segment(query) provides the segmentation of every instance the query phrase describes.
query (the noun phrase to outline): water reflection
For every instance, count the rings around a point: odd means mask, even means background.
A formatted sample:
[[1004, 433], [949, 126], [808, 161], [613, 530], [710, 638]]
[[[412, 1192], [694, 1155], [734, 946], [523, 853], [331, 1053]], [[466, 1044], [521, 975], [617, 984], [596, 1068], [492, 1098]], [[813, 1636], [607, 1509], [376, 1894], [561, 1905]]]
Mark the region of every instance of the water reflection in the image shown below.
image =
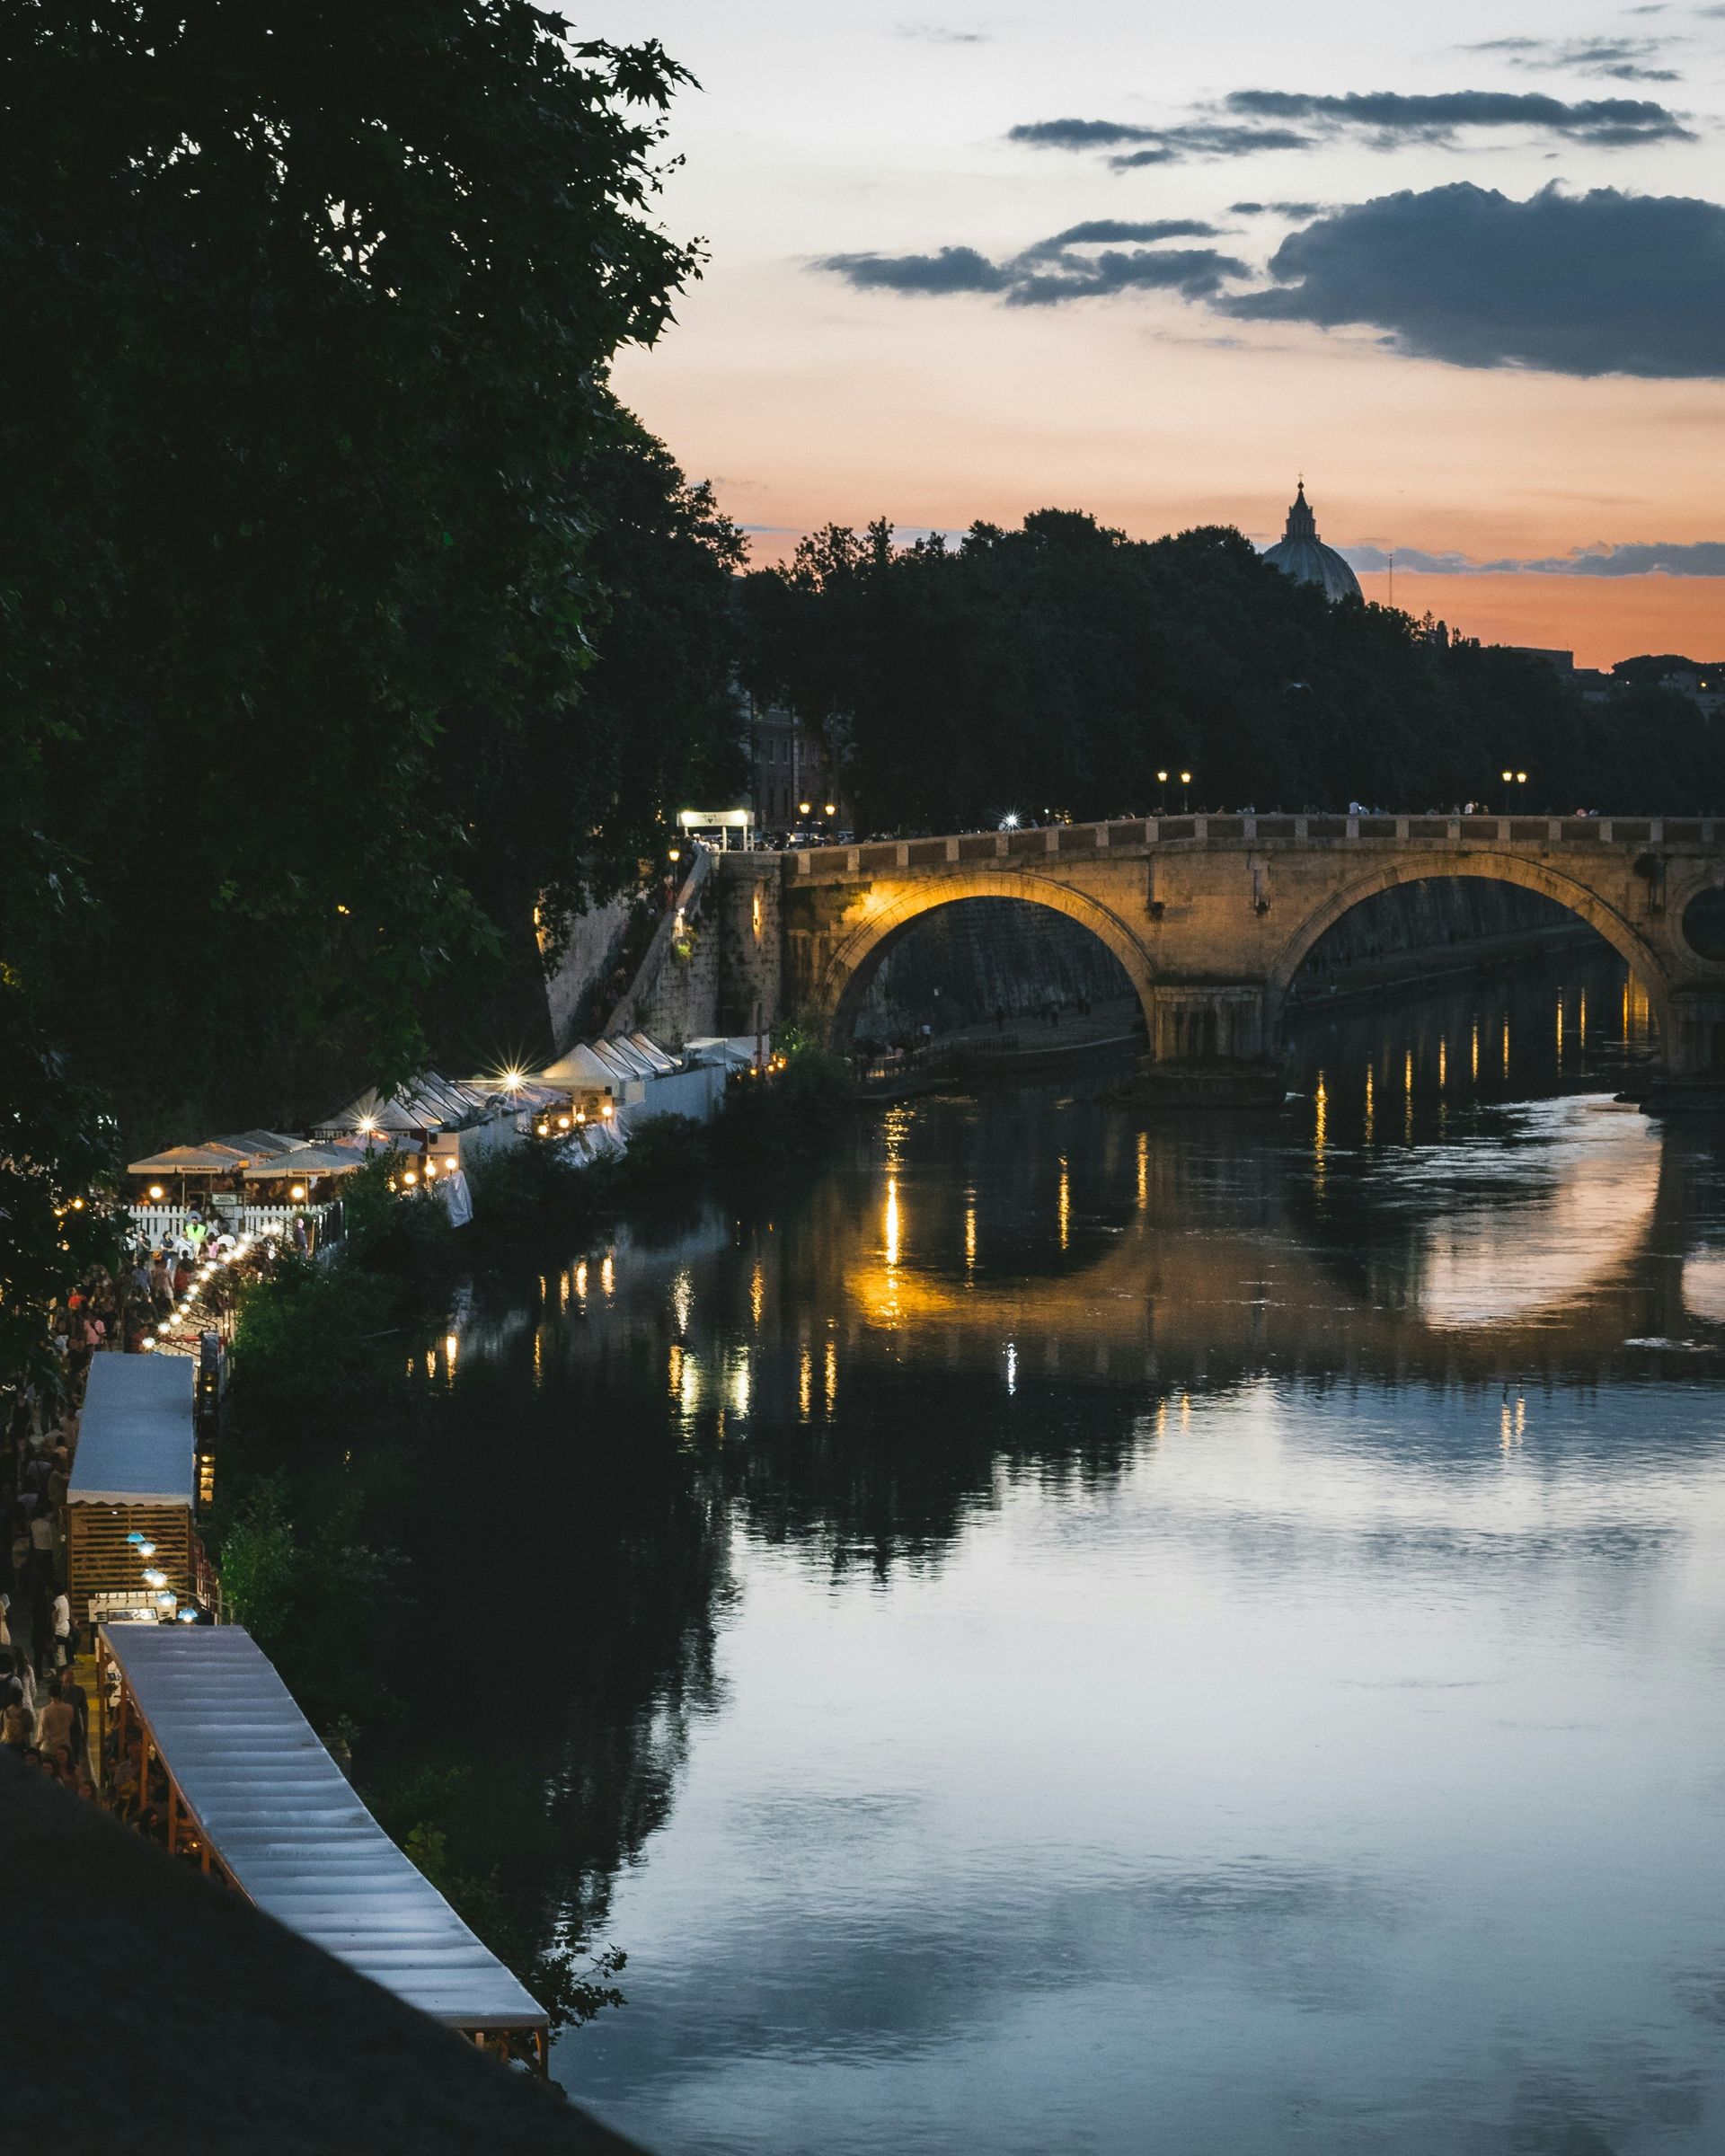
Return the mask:
[[1610, 1099], [1647, 1020], [1612, 963], [1306, 1024], [1286, 1118], [1143, 1121], [1083, 1082], [923, 1103], [870, 1127], [811, 1188], [739, 1214], [711, 1210], [565, 1259], [560, 1274], [482, 1289], [454, 1364], [455, 1462], [505, 1433], [535, 1496], [520, 1525], [522, 1599], [550, 1623], [527, 1727], [501, 1742], [514, 1804], [544, 1816], [517, 1890], [605, 1921], [631, 1953], [630, 2007], [561, 2046], [559, 2073], [615, 2124], [664, 2151], [1712, 2148], [1725, 2142], [1712, 2028], [1725, 1989], [1718, 1577], [1725, 1546], [1725, 1460], [1712, 1376], [1725, 1333], [1725, 1161], [1707, 1127], [1654, 1125]]

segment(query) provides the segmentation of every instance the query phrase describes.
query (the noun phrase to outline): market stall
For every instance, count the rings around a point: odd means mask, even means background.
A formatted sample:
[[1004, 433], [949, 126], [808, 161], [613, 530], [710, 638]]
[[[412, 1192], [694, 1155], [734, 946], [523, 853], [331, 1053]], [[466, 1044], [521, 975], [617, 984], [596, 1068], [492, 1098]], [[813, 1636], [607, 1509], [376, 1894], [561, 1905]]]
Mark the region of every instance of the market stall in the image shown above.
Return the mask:
[[168, 1611], [195, 1593], [197, 1564], [193, 1524], [195, 1478], [195, 1359], [186, 1356], [100, 1354], [93, 1357], [66, 1497], [68, 1591], [75, 1621], [88, 1624], [93, 1597], [119, 1596], [128, 1605], [155, 1604]]
[[[119, 1625], [103, 1629], [101, 1648], [119, 1673], [118, 1753], [135, 1772], [130, 1787], [148, 1797], [155, 1766], [165, 1775], [167, 1846], [199, 1864], [297, 1934], [485, 2049], [502, 2051], [545, 2070], [548, 2016], [375, 1822], [250, 1634], [239, 1627]], [[97, 1687], [105, 1720], [110, 1686]]]

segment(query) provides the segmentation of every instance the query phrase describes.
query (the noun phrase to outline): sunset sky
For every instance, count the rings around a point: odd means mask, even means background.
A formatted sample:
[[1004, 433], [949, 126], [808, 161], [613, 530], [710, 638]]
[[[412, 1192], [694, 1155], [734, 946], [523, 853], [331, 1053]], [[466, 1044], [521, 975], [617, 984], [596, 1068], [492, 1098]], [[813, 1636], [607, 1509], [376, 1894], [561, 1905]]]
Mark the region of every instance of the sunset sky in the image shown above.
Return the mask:
[[670, 230], [703, 236], [711, 259], [660, 347], [620, 360], [619, 391], [751, 532], [756, 560], [782, 554], [809, 527], [885, 515], [907, 533], [1016, 520], [1039, 506], [1082, 508], [1139, 537], [1217, 521], [1273, 541], [1302, 472], [1325, 541], [1349, 554], [1371, 598], [1388, 596], [1383, 557], [1396, 550], [1395, 602], [1492, 640], [1570, 646], [1585, 665], [1651, 649], [1725, 660], [1725, 4], [1591, 7], [1551, 0], [1464, 0], [1420, 16], [1349, 0], [1301, 9], [1254, 0], [1201, 9], [1123, 0], [1025, 0], [1010, 7], [843, 8], [827, 0], [606, 0], [573, 13], [580, 35], [660, 40], [700, 81], [674, 108], [668, 148], [682, 158], [659, 206]]

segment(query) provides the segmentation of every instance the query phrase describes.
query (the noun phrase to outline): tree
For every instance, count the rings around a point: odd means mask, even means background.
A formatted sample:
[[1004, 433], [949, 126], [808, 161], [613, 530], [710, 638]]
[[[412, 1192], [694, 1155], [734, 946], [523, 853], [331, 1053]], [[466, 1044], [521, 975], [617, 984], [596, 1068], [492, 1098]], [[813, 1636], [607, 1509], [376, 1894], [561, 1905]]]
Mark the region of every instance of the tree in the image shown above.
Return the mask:
[[69, 1082], [62, 1060], [46, 1044], [16, 983], [0, 976], [0, 1374], [33, 1381], [51, 1396], [59, 1392], [65, 1372], [50, 1344], [51, 1304], [67, 1295], [94, 1264], [114, 1259], [117, 1242], [113, 1221], [95, 1195], [113, 1165], [113, 1129], [86, 1090]]
[[1181, 801], [1155, 773], [1190, 768], [1194, 805], [1335, 808], [1355, 799], [1420, 809], [1494, 796], [1506, 758], [1534, 772], [1542, 808], [1606, 804], [1630, 811], [1717, 801], [1725, 787], [1721, 744], [1655, 693], [1588, 708], [1537, 658], [1443, 639], [1402, 613], [1351, 600], [1335, 605], [1269, 566], [1237, 530], [1204, 526], [1153, 543], [1134, 542], [1077, 512], [1042, 510], [1014, 531], [978, 524], [954, 550], [936, 539], [898, 550], [883, 520], [861, 535], [835, 526], [803, 542], [790, 564], [746, 579], [747, 677], [756, 696], [790, 702], [841, 757], [863, 824], [891, 829], [950, 829], [1022, 815], [1116, 816]]
[[[643, 826], [655, 806], [625, 796], [635, 765], [570, 753], [604, 595], [592, 562], [602, 514], [582, 481], [626, 431], [604, 384], [616, 346], [656, 338], [695, 258], [650, 222], [664, 107], [684, 75], [658, 47], [581, 43], [528, 0], [23, 0], [0, 15], [0, 275], [9, 328], [0, 356], [0, 830], [10, 859], [52, 858], [84, 878], [93, 903], [74, 936], [30, 876], [0, 888], [0, 950], [76, 1067], [113, 1082], [127, 1118], [160, 1129], [299, 1113], [359, 1070], [387, 1081], [422, 1054], [431, 985], [508, 938], [473, 883], [495, 799], [518, 800], [545, 737], [557, 738], [562, 832]], [[563, 891], [581, 882], [564, 844], [554, 862]]]

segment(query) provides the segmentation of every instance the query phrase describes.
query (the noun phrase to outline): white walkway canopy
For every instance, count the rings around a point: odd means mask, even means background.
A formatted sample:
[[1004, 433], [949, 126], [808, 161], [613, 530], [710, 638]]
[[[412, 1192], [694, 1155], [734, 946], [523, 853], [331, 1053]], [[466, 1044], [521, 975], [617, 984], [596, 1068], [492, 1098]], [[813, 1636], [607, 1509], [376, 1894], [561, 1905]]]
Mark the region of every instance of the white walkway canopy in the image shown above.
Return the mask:
[[103, 1636], [151, 1740], [212, 1856], [251, 1901], [296, 1932], [432, 2017], [464, 2031], [546, 2029], [547, 2015], [379, 1827], [315, 1735], [263, 1653], [242, 1628], [115, 1624]]
[[189, 1356], [104, 1352], [93, 1356], [67, 1497], [70, 1503], [104, 1503], [116, 1506], [167, 1505], [192, 1507], [194, 1494], [196, 1359]]

